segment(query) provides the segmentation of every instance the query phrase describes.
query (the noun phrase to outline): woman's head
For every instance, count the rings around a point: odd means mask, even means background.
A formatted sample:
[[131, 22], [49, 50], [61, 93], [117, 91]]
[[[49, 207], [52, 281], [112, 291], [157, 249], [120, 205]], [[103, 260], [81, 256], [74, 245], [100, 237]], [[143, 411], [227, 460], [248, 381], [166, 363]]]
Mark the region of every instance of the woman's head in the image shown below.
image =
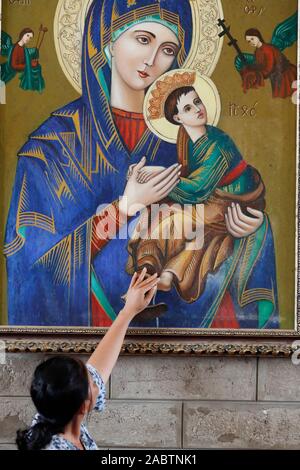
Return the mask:
[[260, 31], [254, 28], [249, 28], [245, 33], [245, 38], [248, 43], [252, 46], [257, 48], [258, 46], [259, 48], [260, 44], [265, 42]]
[[25, 44], [27, 44], [34, 36], [34, 31], [30, 28], [25, 28], [20, 32], [19, 37], [19, 41], [21, 41]]
[[71, 422], [74, 417], [79, 414], [84, 415], [91, 409], [94, 403], [94, 394], [93, 390], [90, 386], [89, 375], [86, 366], [79, 360], [65, 356], [57, 356], [43, 362], [36, 368], [30, 389], [31, 397], [41, 419], [32, 429], [23, 431], [18, 431], [17, 438], [17, 444], [19, 449], [32, 450], [44, 448], [51, 440], [52, 435], [63, 431], [66, 425]]
[[176, 88], [168, 97], [166, 100], [164, 108], [164, 113], [167, 120], [171, 123], [177, 125], [183, 125], [189, 127], [198, 127], [207, 124], [207, 113], [206, 108], [197, 93], [194, 87], [190, 86]]
[[179, 41], [174, 31], [163, 24], [156, 22], [142, 22], [131, 27], [121, 34], [110, 46], [110, 51], [112, 58], [112, 63], [116, 72], [121, 78], [130, 88], [138, 90], [143, 90], [147, 88], [159, 77], [171, 68], [178, 54], [180, 47]]
[[[143, 93], [159, 76], [170, 69], [182, 67], [188, 58], [193, 40], [193, 15], [190, 0], [140, 0], [132, 2], [127, 0], [94, 0], [91, 4], [86, 19], [83, 39], [82, 82], [82, 97], [89, 109], [93, 108], [93, 119], [101, 123], [101, 134], [109, 141], [111, 137], [112, 129], [111, 119], [106, 119], [106, 107], [114, 106], [131, 111], [141, 112]], [[157, 37], [139, 38], [139, 43], [136, 38], [128, 37], [134, 30], [145, 30]], [[175, 44], [173, 50], [165, 49], [163, 42]], [[117, 139], [113, 139], [109, 152], [117, 143]], [[129, 42], [134, 44], [134, 48], [128, 48]], [[146, 53], [147, 48], [151, 48], [151, 54]], [[150, 30], [145, 28], [145, 25], [150, 26]], [[154, 56], [154, 64], [149, 66], [152, 61]], [[155, 54], [154, 38], [156, 47]]]

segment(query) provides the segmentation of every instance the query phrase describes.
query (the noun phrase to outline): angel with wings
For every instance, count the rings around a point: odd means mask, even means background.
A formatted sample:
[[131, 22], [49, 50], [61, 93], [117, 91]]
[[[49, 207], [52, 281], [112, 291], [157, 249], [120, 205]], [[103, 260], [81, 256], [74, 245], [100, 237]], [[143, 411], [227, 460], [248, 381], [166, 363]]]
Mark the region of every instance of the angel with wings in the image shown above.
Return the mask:
[[297, 12], [295, 14], [276, 26], [270, 43], [266, 43], [260, 31], [254, 28], [248, 29], [245, 33], [245, 39], [255, 50], [255, 54], [243, 53], [239, 54], [235, 61], [235, 65], [242, 78], [243, 84], [243, 89], [245, 93], [250, 89], [263, 87], [265, 84], [265, 80], [270, 79], [272, 87], [272, 92], [273, 98], [287, 98], [293, 94], [295, 87], [294, 83], [297, 79], [297, 67], [289, 61], [287, 57], [282, 53], [285, 49], [292, 46], [297, 41], [297, 25], [298, 17]]
[[42, 74], [41, 66], [39, 63], [39, 52], [44, 36], [48, 29], [41, 25], [37, 41], [36, 47], [28, 47], [27, 44], [34, 38], [34, 31], [30, 28], [24, 28], [19, 35], [18, 41], [14, 44], [10, 35], [3, 31], [1, 33], [1, 48], [0, 55], [5, 58], [7, 58], [6, 62], [1, 64], [1, 81], [6, 84], [19, 74], [20, 86], [23, 90], [29, 90], [42, 92], [45, 87], [45, 83]]

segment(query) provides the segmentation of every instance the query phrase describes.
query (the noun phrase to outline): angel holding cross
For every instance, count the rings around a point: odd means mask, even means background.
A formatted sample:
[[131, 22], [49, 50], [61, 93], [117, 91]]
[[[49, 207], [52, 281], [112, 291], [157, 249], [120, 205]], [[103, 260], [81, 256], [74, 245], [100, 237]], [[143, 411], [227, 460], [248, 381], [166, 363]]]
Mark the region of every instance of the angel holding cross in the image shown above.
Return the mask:
[[226, 36], [230, 39], [229, 46], [233, 46], [238, 54], [235, 60], [235, 67], [241, 76], [243, 89], [245, 93], [250, 89], [257, 89], [265, 86], [265, 81], [269, 79], [272, 87], [272, 94], [273, 98], [286, 98], [290, 96], [294, 93], [294, 84], [297, 79], [297, 67], [288, 60], [283, 51], [294, 44], [297, 40], [297, 32], [298, 14], [297, 12], [275, 27], [270, 43], [266, 43], [261, 32], [255, 28], [248, 29], [245, 33], [245, 39], [250, 46], [255, 48], [255, 54], [243, 53], [237, 44], [237, 40], [233, 38], [230, 32], [230, 27], [227, 27], [224, 20], [219, 20], [218, 24], [223, 30], [218, 36]]
[[39, 31], [36, 47], [30, 48], [26, 46], [34, 38], [34, 31], [30, 28], [25, 28], [20, 32], [18, 41], [14, 44], [11, 37], [3, 31], [1, 33], [1, 56], [7, 57], [7, 61], [1, 65], [1, 81], [6, 84], [10, 81], [19, 73], [20, 85], [20, 89], [42, 92], [45, 87], [45, 82], [42, 73], [41, 65], [39, 63], [39, 52], [45, 35], [48, 29], [41, 24]]

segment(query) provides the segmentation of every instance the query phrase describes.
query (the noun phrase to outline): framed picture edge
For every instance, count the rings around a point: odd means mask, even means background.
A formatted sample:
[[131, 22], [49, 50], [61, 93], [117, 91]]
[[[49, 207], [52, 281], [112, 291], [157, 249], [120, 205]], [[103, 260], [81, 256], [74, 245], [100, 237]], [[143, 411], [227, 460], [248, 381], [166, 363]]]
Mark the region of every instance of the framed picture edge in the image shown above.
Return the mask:
[[[300, 47], [298, 41], [297, 50], [298, 66], [297, 95], [297, 113], [296, 152], [297, 163], [296, 168], [296, 209], [295, 213], [296, 221], [295, 252], [295, 328], [286, 330], [230, 329], [162, 328], [129, 328], [123, 345], [121, 354], [130, 355], [180, 355], [205, 356], [209, 355], [226, 356], [256, 356], [289, 357], [300, 348], [300, 230], [299, 204], [300, 188], [300, 92], [299, 88], [300, 74]], [[29, 352], [58, 353], [89, 353], [93, 351], [100, 339], [106, 332], [108, 328], [88, 327], [68, 327], [6, 326], [0, 325], [0, 344], [4, 344], [5, 350], [12, 353]], [[300, 29], [300, 17], [298, 13], [298, 32]], [[298, 0], [298, 11], [299, 11], [300, 0]]]

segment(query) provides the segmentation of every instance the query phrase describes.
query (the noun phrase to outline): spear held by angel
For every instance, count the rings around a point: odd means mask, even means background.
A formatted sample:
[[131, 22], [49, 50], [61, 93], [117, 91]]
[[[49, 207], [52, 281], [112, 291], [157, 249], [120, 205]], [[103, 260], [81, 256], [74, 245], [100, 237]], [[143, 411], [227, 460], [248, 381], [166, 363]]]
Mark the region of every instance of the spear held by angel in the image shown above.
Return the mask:
[[242, 84], [245, 94], [250, 88], [257, 89], [265, 85], [265, 80], [270, 79], [272, 88], [272, 92], [273, 98], [286, 98], [290, 96], [294, 93], [294, 83], [297, 79], [297, 67], [289, 61], [283, 53], [285, 49], [292, 46], [297, 40], [298, 30], [297, 31], [298, 11], [275, 27], [270, 44], [266, 43], [259, 29], [251, 28], [245, 32], [245, 39], [255, 50], [254, 54], [242, 52], [236, 39], [231, 35], [230, 26], [226, 26], [225, 20], [219, 19], [218, 26], [222, 28], [222, 32], [219, 33], [219, 37], [226, 36], [230, 39], [229, 46], [234, 47], [237, 53], [235, 61], [235, 66], [242, 78]]
[[1, 33], [1, 48], [0, 55], [8, 60], [1, 64], [1, 81], [5, 83], [10, 82], [19, 72], [20, 86], [23, 90], [29, 90], [42, 92], [45, 87], [45, 83], [42, 74], [41, 66], [39, 63], [39, 55], [41, 46], [48, 29], [41, 24], [39, 30], [36, 47], [27, 47], [28, 43], [34, 38], [34, 31], [30, 28], [24, 28], [19, 35], [18, 41], [14, 44], [10, 35], [3, 31]]

